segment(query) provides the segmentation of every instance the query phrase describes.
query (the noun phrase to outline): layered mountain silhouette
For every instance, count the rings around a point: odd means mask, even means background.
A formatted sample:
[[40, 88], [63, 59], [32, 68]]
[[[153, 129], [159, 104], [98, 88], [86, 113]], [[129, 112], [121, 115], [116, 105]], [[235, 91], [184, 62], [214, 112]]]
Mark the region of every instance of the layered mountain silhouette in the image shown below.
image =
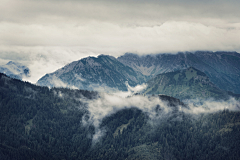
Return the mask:
[[130, 53], [126, 53], [125, 55], [118, 57], [118, 60], [124, 64], [132, 68], [136, 71], [140, 72], [144, 75], [152, 77], [162, 73], [173, 72], [173, 71], [185, 69], [189, 67], [193, 67], [205, 73], [216, 86], [223, 90], [230, 91], [236, 93], [240, 93], [240, 54], [236, 52], [218, 52], [202, 51], [198, 51], [193, 53], [189, 52], [182, 53], [180, 52], [176, 54], [165, 54], [147, 55], [141, 56], [134, 54]]
[[[240, 79], [239, 75], [240, 71], [240, 55], [235, 52], [209, 52], [199, 51], [194, 53], [186, 52], [187, 53], [169, 54], [163, 54], [140, 56], [128, 53], [118, 58], [117, 59], [111, 56], [101, 55], [97, 57], [89, 57], [73, 62], [54, 72], [47, 74], [37, 81], [38, 85], [53, 87], [65, 87], [89, 90], [96, 90], [106, 92], [116, 90], [127, 91], [126, 81], [131, 86], [135, 86], [147, 82], [148, 86], [147, 90], [144, 92], [147, 94], [164, 94], [182, 99], [191, 98], [206, 98], [210, 97], [217, 98], [229, 97], [226, 95], [232, 95], [236, 97], [240, 89]], [[190, 69], [193, 72], [189, 72]]]

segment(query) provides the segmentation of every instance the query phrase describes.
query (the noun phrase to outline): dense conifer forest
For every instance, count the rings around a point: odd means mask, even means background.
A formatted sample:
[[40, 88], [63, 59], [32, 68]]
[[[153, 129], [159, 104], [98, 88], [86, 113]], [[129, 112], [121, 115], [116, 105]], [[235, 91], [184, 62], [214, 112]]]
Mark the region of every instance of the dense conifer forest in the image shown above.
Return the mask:
[[[152, 120], [148, 114], [136, 107], [126, 108], [107, 116], [102, 120], [98, 129], [91, 123], [84, 125], [83, 120], [88, 118], [89, 113], [86, 101], [90, 101], [99, 98], [99, 94], [97, 92], [81, 90], [75, 90], [63, 88], [53, 88], [41, 87], [22, 81], [10, 78], [3, 74], [0, 75], [0, 160], [38, 160], [47, 159], [51, 160], [100, 159], [170, 159], [174, 160], [191, 159], [239, 159], [240, 155], [240, 111], [231, 111], [227, 109], [211, 113], [194, 115], [183, 113], [176, 106], [188, 107], [187, 105], [172, 97], [166, 96], [159, 96], [159, 98], [168, 103], [173, 112], [161, 118]], [[161, 110], [157, 105], [155, 109], [156, 114], [161, 114]], [[97, 130], [101, 130], [102, 136], [95, 137]]]

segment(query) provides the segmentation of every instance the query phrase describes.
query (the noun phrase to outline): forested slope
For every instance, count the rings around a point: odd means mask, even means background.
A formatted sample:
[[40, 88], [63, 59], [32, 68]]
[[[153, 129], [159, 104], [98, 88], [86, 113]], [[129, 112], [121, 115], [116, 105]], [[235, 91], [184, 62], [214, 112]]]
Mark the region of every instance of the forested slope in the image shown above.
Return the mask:
[[[151, 118], [150, 114], [138, 108], [138, 106], [122, 109], [103, 118], [98, 128], [90, 123], [84, 126], [83, 118], [90, 118], [88, 107], [86, 102], [93, 101], [102, 97], [96, 92], [92, 92], [81, 90], [73, 90], [61, 88], [53, 88], [41, 87], [17, 80], [11, 79], [0, 73], [0, 158], [1, 160], [54, 159], [158, 159], [239, 159], [240, 155], [239, 147], [240, 147], [240, 111], [222, 110], [206, 114], [189, 114], [182, 111], [181, 108], [190, 109], [187, 105], [172, 97], [162, 95], [158, 97], [168, 106], [171, 111], [165, 114], [161, 105], [156, 105], [153, 111], [155, 118]], [[96, 139], [97, 130], [101, 130], [103, 134]]]

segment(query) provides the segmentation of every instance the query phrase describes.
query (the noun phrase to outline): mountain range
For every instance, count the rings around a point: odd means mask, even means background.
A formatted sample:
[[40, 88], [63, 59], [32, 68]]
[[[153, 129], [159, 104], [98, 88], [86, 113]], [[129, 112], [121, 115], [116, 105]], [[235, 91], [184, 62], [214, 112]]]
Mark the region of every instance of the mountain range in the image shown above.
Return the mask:
[[7, 64], [3, 65], [0, 66], [0, 72], [5, 74], [13, 78], [20, 79], [21, 81], [23, 77], [29, 77], [30, 75], [30, 71], [28, 67], [22, 64], [17, 62], [9, 61]]
[[[89, 90], [96, 90], [104, 92], [120, 90], [125, 91], [129, 90], [126, 82], [133, 87], [147, 82], [148, 86], [147, 91], [143, 92], [146, 94], [164, 94], [182, 99], [191, 98], [210, 98], [208, 97], [219, 98], [228, 97], [228, 95], [240, 94], [240, 54], [235, 52], [218, 52], [198, 51], [194, 53], [186, 52], [187, 53], [168, 54], [161, 54], [140, 56], [135, 54], [127, 53], [124, 55], [117, 58], [111, 56], [103, 55], [96, 57], [89, 57], [73, 62], [54, 72], [47, 74], [38, 80], [37, 84], [42, 86], [57, 87], [65, 87]], [[191, 67], [192, 73], [188, 74]]]
[[152, 77], [156, 76], [158, 74], [176, 71], [176, 70], [180, 70], [185, 69], [189, 67], [193, 67], [205, 73], [216, 86], [223, 90], [230, 91], [234, 93], [240, 93], [240, 54], [236, 52], [221, 52], [201, 51], [197, 51], [192, 53], [190, 52], [186, 52], [184, 53], [180, 52], [176, 54], [165, 54], [147, 55], [141, 56], [134, 54], [130, 53], [126, 53], [125, 55], [118, 57], [118, 60], [124, 64], [132, 68], [136, 71], [140, 72], [144, 75]]
[[[239, 54], [234, 52], [200, 52], [192, 53], [187, 53], [152, 55], [140, 56], [129, 53], [117, 58], [111, 56], [103, 55], [96, 57], [89, 57], [70, 63], [54, 72], [44, 75], [35, 85], [18, 79], [7, 72], [10, 76], [0, 72], [0, 160], [40, 160], [44, 159], [59, 160], [92, 159], [96, 160], [109, 159], [130, 160], [201, 159], [217, 159], [221, 160], [232, 159], [239, 159], [240, 155], [239, 149], [240, 145], [240, 111], [238, 98], [240, 97], [237, 90], [232, 88], [238, 87], [239, 82], [235, 82], [239, 76]], [[29, 70], [17, 63], [9, 62], [9, 66], [15, 66], [15, 75], [29, 76]], [[131, 92], [129, 96], [121, 97], [126, 93], [135, 89], [134, 87], [138, 88], [139, 92]], [[146, 86], [142, 91], [141, 86]], [[229, 83], [227, 87], [222, 85]], [[93, 90], [101, 90], [99, 92]]]
[[52, 73], [47, 74], [38, 80], [37, 84], [44, 86], [51, 86], [49, 87], [58, 86], [73, 87], [81, 89], [91, 90], [95, 90], [98, 88], [111, 88], [120, 90], [127, 91], [127, 87], [125, 83], [128, 82], [129, 85], [134, 86], [141, 83], [145, 82], [146, 78], [142, 73], [134, 70], [130, 67], [123, 64], [113, 57], [111, 56], [101, 55], [97, 57], [90, 57], [84, 58], [78, 61], [75, 61]]

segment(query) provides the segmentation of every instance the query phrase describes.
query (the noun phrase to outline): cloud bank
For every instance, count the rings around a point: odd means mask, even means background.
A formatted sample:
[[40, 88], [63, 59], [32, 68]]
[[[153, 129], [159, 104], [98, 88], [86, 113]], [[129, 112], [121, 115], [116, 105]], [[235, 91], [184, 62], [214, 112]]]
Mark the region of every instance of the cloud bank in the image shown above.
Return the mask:
[[4, 64], [11, 60], [20, 62], [28, 66], [32, 71], [32, 76], [26, 80], [34, 83], [45, 74], [52, 72], [69, 63], [90, 55], [95, 56], [102, 54], [108, 54], [116, 57], [127, 52], [132, 52], [140, 54], [161, 53], [165, 52], [170, 53], [181, 51], [210, 50], [214, 51], [219, 50], [236, 51], [240, 52], [240, 11], [238, 7], [240, 2], [236, 0], [223, 1], [223, 0], [200, 1], [184, 0], [180, 1], [174, 0], [150, 0], [146, 1], [140, 0], [125, 0], [121, 1], [113, 0], [91, 0], [87, 1], [83, 0], [71, 0], [67, 1], [63, 0], [43, 0], [39, 1], [33, 0], [2, 0], [0, 6], [1, 13], [0, 18], [0, 65]]

